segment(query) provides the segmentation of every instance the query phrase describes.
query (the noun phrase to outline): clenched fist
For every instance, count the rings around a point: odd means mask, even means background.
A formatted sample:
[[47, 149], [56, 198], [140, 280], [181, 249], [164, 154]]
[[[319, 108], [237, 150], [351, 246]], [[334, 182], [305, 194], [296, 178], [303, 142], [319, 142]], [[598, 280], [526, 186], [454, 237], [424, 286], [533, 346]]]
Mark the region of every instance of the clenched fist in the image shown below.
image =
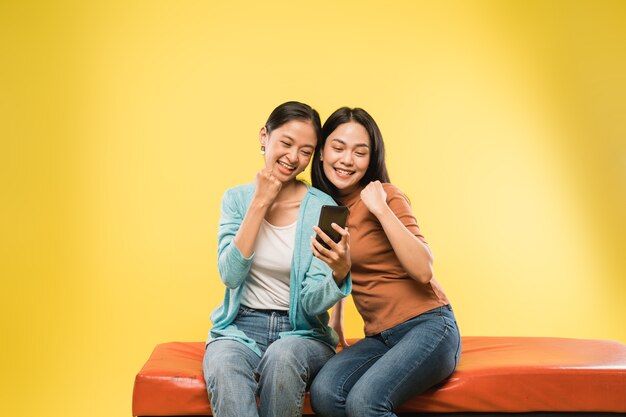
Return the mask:
[[382, 213], [387, 206], [387, 202], [386, 201], [387, 195], [385, 191], [381, 182], [377, 180], [369, 183], [360, 193], [361, 199], [371, 213], [378, 217], [378, 215]]
[[265, 204], [271, 205], [281, 190], [282, 182], [275, 177], [270, 169], [263, 169], [256, 174], [256, 186], [255, 197]]

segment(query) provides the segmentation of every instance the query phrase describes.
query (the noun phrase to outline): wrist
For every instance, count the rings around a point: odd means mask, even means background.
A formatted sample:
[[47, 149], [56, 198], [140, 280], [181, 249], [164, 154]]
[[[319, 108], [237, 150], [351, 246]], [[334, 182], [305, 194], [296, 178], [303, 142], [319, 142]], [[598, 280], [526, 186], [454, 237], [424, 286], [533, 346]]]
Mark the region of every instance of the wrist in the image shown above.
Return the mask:
[[271, 204], [273, 202], [272, 201], [257, 194], [256, 193], [253, 197], [252, 202], [251, 200], [250, 208], [256, 209], [267, 210]]
[[339, 286], [344, 281], [347, 276], [349, 272], [349, 270], [345, 272], [341, 271], [337, 271], [333, 270], [332, 272], [332, 276], [333, 278], [337, 283]]
[[390, 208], [386, 203], [374, 211], [372, 211], [372, 215], [373, 213], [379, 220], [384, 217], [390, 213], [393, 213]]

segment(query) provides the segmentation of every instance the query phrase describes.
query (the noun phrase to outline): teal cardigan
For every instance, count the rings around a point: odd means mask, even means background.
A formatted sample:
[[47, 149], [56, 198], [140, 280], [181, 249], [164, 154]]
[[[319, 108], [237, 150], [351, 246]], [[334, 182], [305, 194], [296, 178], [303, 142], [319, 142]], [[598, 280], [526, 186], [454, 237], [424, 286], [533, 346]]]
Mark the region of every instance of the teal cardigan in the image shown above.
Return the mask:
[[[322, 342], [334, 349], [338, 341], [338, 336], [328, 325], [329, 316], [327, 310], [351, 292], [351, 277], [349, 273], [341, 286], [337, 286], [332, 276], [332, 271], [327, 264], [312, 255], [310, 239], [314, 234], [313, 226], [317, 224], [322, 205], [337, 205], [330, 196], [312, 187], [308, 187], [308, 191], [301, 203], [298, 214], [294, 250], [291, 264], [290, 285], [289, 319], [293, 330], [281, 333], [279, 337], [302, 337], [313, 338]], [[220, 277], [226, 287], [223, 303], [211, 313], [212, 328], [209, 333], [207, 344], [219, 339], [228, 339], [240, 341], [261, 356], [261, 353], [255, 342], [233, 324], [239, 309], [243, 284], [249, 273], [254, 254], [249, 258], [244, 257], [233, 241], [251, 202], [255, 191], [255, 184], [247, 184], [227, 190], [222, 199], [221, 211], [218, 234], [218, 269]]]

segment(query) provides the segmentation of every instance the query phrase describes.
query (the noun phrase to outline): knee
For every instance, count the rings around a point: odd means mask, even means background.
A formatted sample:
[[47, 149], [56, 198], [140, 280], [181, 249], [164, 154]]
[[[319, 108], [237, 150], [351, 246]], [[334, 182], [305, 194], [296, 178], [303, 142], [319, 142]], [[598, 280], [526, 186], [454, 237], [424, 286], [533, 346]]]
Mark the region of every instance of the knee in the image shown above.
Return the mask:
[[246, 365], [246, 361], [241, 352], [233, 349], [207, 349], [203, 361], [203, 370], [205, 382], [208, 388], [214, 386], [218, 381], [225, 382], [232, 380], [234, 376], [253, 372]]
[[383, 400], [377, 393], [378, 390], [374, 387], [359, 386], [357, 383], [350, 392], [346, 400], [345, 408], [347, 417], [360, 417], [386, 415], [392, 411], [392, 405]]
[[262, 358], [259, 367], [259, 372], [262, 374], [268, 372], [274, 372], [279, 374], [290, 373], [303, 374], [307, 373], [306, 361], [299, 352], [297, 341], [292, 339], [280, 339], [269, 346]]
[[324, 377], [324, 372], [322, 371], [314, 378], [310, 391], [310, 396], [311, 406], [316, 415], [319, 415], [325, 417], [335, 417], [344, 416], [344, 411], [345, 400], [340, 394], [340, 390], [334, 386], [332, 381]]

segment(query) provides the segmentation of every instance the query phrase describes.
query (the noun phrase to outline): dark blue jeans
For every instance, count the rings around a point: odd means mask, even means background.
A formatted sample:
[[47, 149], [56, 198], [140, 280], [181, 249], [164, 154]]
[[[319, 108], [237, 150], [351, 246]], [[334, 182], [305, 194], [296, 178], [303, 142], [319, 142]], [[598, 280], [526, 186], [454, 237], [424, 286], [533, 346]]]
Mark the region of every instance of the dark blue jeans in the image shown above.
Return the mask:
[[461, 339], [453, 312], [450, 306], [443, 306], [431, 310], [376, 335], [365, 338], [342, 351], [329, 360], [316, 377], [311, 388], [311, 401], [313, 410], [322, 417], [387, 417], [396, 416], [392, 410], [412, 397], [425, 391], [448, 377], [457, 366], [461, 350]]

